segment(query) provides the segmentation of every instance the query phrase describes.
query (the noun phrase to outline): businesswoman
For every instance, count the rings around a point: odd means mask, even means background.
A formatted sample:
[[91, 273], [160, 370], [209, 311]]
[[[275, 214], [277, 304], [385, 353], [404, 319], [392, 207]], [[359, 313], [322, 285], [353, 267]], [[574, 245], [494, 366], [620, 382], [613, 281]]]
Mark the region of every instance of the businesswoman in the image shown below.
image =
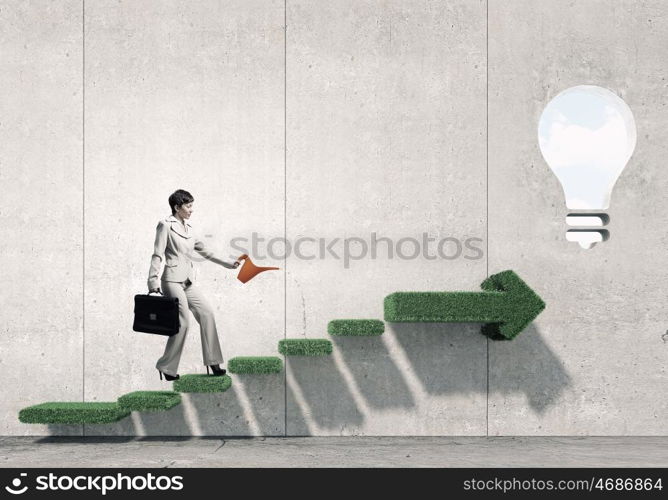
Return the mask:
[[[161, 378], [164, 373], [166, 380], [175, 380], [179, 378], [177, 370], [185, 340], [190, 325], [188, 307], [192, 312], [200, 326], [203, 357], [208, 372], [211, 366], [214, 375], [223, 375], [227, 372], [218, 365], [223, 362], [213, 309], [203, 295], [196, 281], [192, 259], [193, 249], [209, 260], [226, 268], [235, 269], [240, 265], [239, 260], [231, 262], [220, 259], [207, 249], [200, 237], [188, 221], [193, 211], [194, 199], [190, 193], [184, 190], [176, 190], [168, 199], [172, 215], [158, 222], [148, 280], [149, 293], [154, 292], [161, 293], [168, 297], [178, 297], [180, 328], [178, 333], [169, 337], [163, 356], [155, 363]], [[159, 278], [160, 266], [164, 261], [164, 271]]]

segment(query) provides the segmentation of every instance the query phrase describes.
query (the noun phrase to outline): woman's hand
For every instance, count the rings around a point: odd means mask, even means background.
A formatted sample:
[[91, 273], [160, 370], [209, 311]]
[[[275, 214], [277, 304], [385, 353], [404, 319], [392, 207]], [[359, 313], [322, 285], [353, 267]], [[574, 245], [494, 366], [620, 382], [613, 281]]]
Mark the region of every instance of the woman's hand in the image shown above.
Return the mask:
[[246, 254], [241, 254], [236, 260], [234, 264], [234, 267], [237, 268], [241, 263], [241, 261], [248, 258], [248, 255]]
[[159, 287], [157, 288], [149, 289], [149, 293], [158, 293], [162, 294], [162, 293]]

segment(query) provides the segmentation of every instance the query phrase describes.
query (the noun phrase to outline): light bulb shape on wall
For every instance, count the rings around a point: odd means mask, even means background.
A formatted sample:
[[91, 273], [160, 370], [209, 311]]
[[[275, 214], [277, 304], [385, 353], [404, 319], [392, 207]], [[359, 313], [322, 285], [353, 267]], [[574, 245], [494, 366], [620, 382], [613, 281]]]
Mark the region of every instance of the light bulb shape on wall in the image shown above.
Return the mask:
[[[541, 154], [560, 182], [565, 196], [567, 209], [586, 211], [577, 215], [605, 216], [595, 212], [609, 208], [612, 190], [618, 178], [630, 159], [636, 144], [636, 127], [631, 109], [621, 98], [607, 88], [591, 85], [580, 85], [566, 89], [558, 94], [547, 104], [539, 120], [538, 137]], [[579, 229], [567, 233], [568, 241], [578, 241], [583, 248], [589, 248], [599, 241], [603, 232]], [[583, 221], [587, 218], [569, 217], [566, 222], [577, 220]]]

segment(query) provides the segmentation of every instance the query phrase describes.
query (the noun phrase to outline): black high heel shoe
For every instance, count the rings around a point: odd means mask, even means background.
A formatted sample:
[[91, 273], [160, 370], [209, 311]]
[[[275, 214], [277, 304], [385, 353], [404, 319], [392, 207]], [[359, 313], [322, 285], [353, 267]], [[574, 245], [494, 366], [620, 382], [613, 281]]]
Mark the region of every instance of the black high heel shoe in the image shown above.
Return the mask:
[[[180, 378], [180, 375], [172, 376], [168, 374], [164, 373], [165, 379], [168, 381], [176, 380]], [[160, 378], [162, 381], [163, 375], [163, 371], [162, 373], [159, 369]]]
[[225, 374], [226, 373], [225, 369], [220, 368], [218, 364], [214, 364], [216, 365], [206, 365], [207, 369], [207, 374], [211, 374], [209, 372], [209, 367], [211, 367], [214, 376], [221, 376]]

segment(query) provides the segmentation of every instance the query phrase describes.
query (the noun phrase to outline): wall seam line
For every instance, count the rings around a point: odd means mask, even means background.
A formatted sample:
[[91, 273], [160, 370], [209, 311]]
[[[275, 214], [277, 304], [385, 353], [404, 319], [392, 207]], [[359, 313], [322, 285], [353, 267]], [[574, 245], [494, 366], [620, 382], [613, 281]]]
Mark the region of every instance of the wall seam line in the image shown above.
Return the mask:
[[[85, 349], [86, 345], [85, 326], [85, 235], [85, 0], [82, 0], [82, 340], [82, 401], [85, 401]], [[82, 426], [82, 433], [85, 438], [85, 422]]]
[[[287, 0], [284, 0], [284, 241], [287, 242]], [[284, 265], [285, 269], [284, 276], [284, 339], [287, 338], [287, 251], [284, 258]], [[287, 354], [284, 355], [284, 436], [287, 436]]]
[[[489, 277], [489, 0], [486, 0], [486, 273], [488, 279]], [[486, 423], [486, 436], [489, 437], [489, 394], [490, 384], [489, 386], [490, 374], [489, 352], [490, 344], [488, 336], [486, 339]]]

